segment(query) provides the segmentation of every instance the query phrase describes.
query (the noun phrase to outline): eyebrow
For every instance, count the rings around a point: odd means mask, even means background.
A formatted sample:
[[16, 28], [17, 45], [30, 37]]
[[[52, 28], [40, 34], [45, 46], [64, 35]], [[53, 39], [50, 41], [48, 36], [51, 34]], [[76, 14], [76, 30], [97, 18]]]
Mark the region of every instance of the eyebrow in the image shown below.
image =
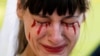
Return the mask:
[[49, 18], [49, 16], [43, 15], [39, 15], [40, 16], [38, 17]]
[[[80, 17], [79, 16], [78, 14], [77, 16], [71, 15], [73, 16], [69, 15], [70, 16], [66, 16], [61, 19], [67, 20], [65, 19], [71, 19], [72, 17], [72, 19]], [[51, 19], [49, 18], [51, 17], [44, 15], [39, 15], [37, 16], [42, 17], [46, 19], [47, 18]]]
[[72, 18], [78, 18], [78, 16], [66, 16], [62, 19], [72, 19], [70, 18], [74, 19]]

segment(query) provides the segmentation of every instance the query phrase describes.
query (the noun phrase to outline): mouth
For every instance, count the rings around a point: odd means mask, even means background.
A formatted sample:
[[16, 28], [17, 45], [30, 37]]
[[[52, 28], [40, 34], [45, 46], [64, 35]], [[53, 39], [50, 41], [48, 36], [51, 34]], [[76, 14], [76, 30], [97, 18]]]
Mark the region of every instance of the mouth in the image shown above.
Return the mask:
[[63, 45], [54, 47], [46, 45], [42, 45], [45, 50], [50, 53], [59, 53], [63, 51], [66, 46], [67, 45]]

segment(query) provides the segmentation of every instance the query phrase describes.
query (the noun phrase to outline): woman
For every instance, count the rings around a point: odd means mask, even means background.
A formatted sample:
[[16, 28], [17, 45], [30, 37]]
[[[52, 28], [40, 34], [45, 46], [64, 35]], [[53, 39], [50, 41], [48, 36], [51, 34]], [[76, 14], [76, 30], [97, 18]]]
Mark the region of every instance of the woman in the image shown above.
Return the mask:
[[80, 26], [83, 21], [84, 23], [84, 15], [86, 11], [88, 8], [88, 1], [86, 0], [18, 0], [17, 5], [17, 14], [20, 19], [20, 29], [18, 39], [19, 40], [18, 49], [15, 55], [24, 56], [68, 56], [70, 54], [74, 47], [78, 39], [80, 31]]

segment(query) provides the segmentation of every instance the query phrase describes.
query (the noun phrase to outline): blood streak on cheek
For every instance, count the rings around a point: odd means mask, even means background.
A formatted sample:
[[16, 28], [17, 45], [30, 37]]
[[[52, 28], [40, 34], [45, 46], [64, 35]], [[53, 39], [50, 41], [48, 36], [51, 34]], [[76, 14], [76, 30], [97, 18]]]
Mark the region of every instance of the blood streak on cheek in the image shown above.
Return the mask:
[[[73, 23], [72, 27], [74, 31], [75, 35], [76, 33], [76, 29], [74, 24]], [[77, 23], [79, 28], [80, 28], [80, 25], [78, 21], [75, 23]], [[66, 24], [66, 27], [68, 31], [68, 24]]]
[[66, 24], [66, 27], [68, 31], [68, 24]]
[[[74, 25], [74, 23], [72, 26], [75, 34], [76, 34], [76, 29]], [[68, 31], [68, 24], [66, 24], [66, 27]]]
[[50, 23], [46, 23], [45, 25], [46, 29], [49, 25], [50, 27]]
[[46, 29], [48, 26], [48, 24], [45, 24]]
[[[31, 28], [35, 26], [36, 25], [36, 21], [34, 20], [31, 26]], [[28, 37], [29, 39], [30, 41], [30, 31]]]
[[[43, 24], [41, 24], [37, 32], [38, 36], [39, 35], [43, 27]], [[51, 23], [46, 23], [45, 25], [46, 29], [50, 24]]]
[[33, 27], [36, 25], [36, 21], [34, 20], [32, 25], [30, 26]]
[[43, 26], [43, 24], [41, 24], [37, 32], [38, 36], [39, 35]]
[[[74, 23], [72, 26], [75, 34], [76, 34], [76, 29]], [[79, 22], [75, 22], [77, 23], [79, 28], [80, 28], [80, 26]]]
[[76, 29], [74, 23], [72, 26], [75, 34], [76, 34]]

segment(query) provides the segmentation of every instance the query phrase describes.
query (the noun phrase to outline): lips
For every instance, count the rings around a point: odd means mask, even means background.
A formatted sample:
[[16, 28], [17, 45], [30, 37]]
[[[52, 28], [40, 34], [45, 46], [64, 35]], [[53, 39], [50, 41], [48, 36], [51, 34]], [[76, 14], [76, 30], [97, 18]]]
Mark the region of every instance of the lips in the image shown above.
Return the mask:
[[66, 45], [63, 45], [55, 47], [50, 46], [46, 45], [42, 45], [47, 52], [54, 53], [58, 53], [64, 50], [64, 49]]

